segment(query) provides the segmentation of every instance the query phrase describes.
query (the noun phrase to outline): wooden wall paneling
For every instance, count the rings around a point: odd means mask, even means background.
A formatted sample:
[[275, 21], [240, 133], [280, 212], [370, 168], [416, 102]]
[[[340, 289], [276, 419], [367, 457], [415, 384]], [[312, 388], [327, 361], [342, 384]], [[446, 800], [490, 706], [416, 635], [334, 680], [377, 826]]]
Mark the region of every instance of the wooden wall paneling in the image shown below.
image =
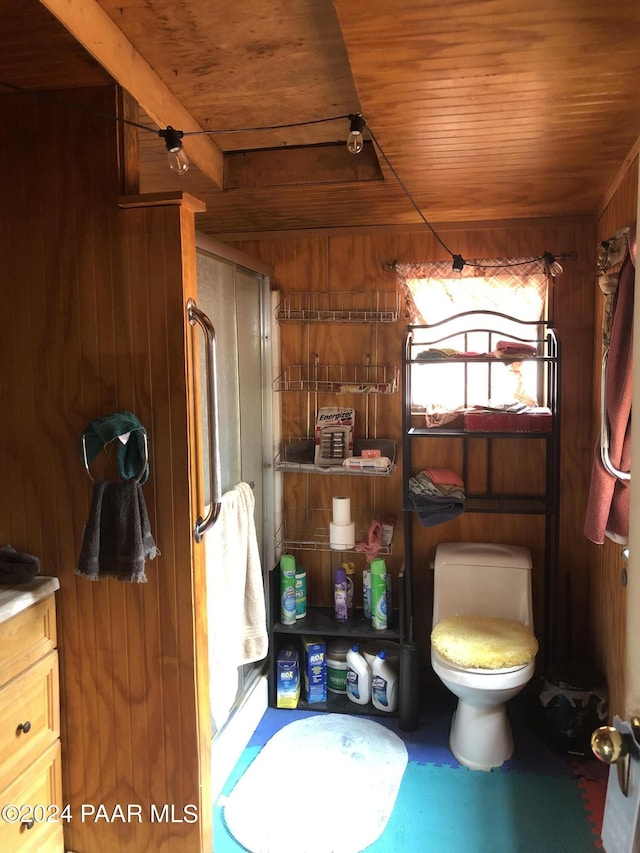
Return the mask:
[[[595, 297], [593, 275], [594, 229], [575, 229], [567, 230], [564, 244], [577, 252], [577, 261], [564, 263], [565, 271], [554, 286], [555, 314], [562, 354], [561, 493], [560, 512], [559, 589], [554, 592], [552, 600], [558, 602], [557, 624], [564, 639], [566, 657], [585, 663], [592, 662], [593, 648], [591, 636], [586, 630], [587, 621], [582, 617], [588, 611], [591, 592], [589, 574], [589, 544], [582, 533], [593, 449], [593, 438], [590, 427], [593, 393], [591, 366], [593, 359], [593, 306]], [[566, 521], [576, 526], [577, 536], [566, 535]]]
[[[186, 390], [184, 296], [195, 291], [194, 207], [174, 200], [154, 212], [119, 211], [115, 129], [106, 133], [103, 118], [113, 107], [113, 87], [71, 95], [80, 110], [69, 110], [64, 104], [17, 96], [3, 98], [3, 119], [25, 139], [16, 151], [21, 165], [6, 178], [1, 241], [7, 274], [0, 289], [5, 331], [0, 340], [3, 400], [7, 402], [1, 424], [3, 487], [10, 500], [0, 499], [0, 537], [16, 547], [41, 556], [43, 573], [61, 577], [58, 597], [64, 798], [76, 817], [65, 827], [67, 847], [84, 851], [193, 851], [211, 848], [211, 820], [208, 796], [209, 727], [207, 686], [196, 682], [194, 658], [197, 641], [193, 602], [189, 430]], [[94, 584], [75, 574], [92, 488], [79, 459], [79, 436], [89, 420], [119, 407], [134, 410], [150, 433], [151, 477], [144, 490], [153, 532], [163, 554], [147, 566], [149, 582], [141, 587], [106, 579]], [[80, 803], [143, 804], [144, 823], [81, 823]], [[174, 803], [179, 818], [184, 803], [200, 804], [198, 823], [151, 823], [147, 818], [150, 804]], [[94, 475], [104, 469], [96, 460]]]
[[[5, 538], [7, 543], [36, 541], [33, 528], [28, 524], [27, 499], [31, 477], [20, 477], [20, 459], [32, 435], [32, 416], [34, 405], [30, 392], [31, 382], [37, 374], [33, 353], [24, 344], [29, 338], [31, 320], [27, 309], [35, 294], [33, 289], [24, 287], [25, 276], [14, 252], [16, 248], [26, 249], [29, 237], [25, 232], [25, 222], [28, 216], [32, 186], [27, 179], [21, 186], [15, 179], [10, 182], [15, 191], [10, 203], [2, 205], [0, 242], [4, 264], [5, 279], [1, 289], [0, 304], [6, 328], [1, 342], [3, 368], [0, 372], [0, 386], [3, 405], [15, 412], [11, 423], [6, 419], [1, 426], [4, 452], [0, 453], [0, 466], [6, 486], [1, 490], [0, 505], [4, 522], [14, 539]], [[33, 146], [33, 139], [38, 129], [37, 115], [33, 109], [19, 113], [17, 100], [4, 98], [2, 110], [3, 121], [8, 121], [15, 131], [28, 140], [25, 148], [16, 152], [15, 175], [19, 174], [27, 167], [29, 154]], [[14, 296], [21, 288], [27, 305], [16, 306]], [[10, 376], [22, 381], [10, 382]], [[38, 536], [37, 545], [42, 544]]]
[[[145, 641], [145, 667], [155, 691], [155, 702], [148, 696], [142, 699], [151, 734], [149, 762], [149, 785], [153, 802], [173, 802], [180, 816], [185, 805], [194, 804], [199, 807], [199, 823], [188, 827], [178, 823], [161, 837], [168, 849], [209, 849], [211, 830], [207, 797], [210, 739], [210, 722], [202, 707], [205, 693], [208, 710], [208, 684], [197, 686], [205, 671], [193, 657], [206, 649], [206, 626], [195, 627], [194, 612], [201, 612], [205, 592], [201, 549], [192, 547], [192, 531], [195, 515], [188, 477], [192, 466], [188, 443], [193, 430], [185, 362], [189, 348], [186, 337], [192, 333], [185, 319], [186, 298], [196, 295], [195, 270], [195, 232], [188, 201], [179, 206], [172, 204], [127, 210], [127, 233], [145, 237], [148, 290], [144, 295], [149, 317], [149, 361], [152, 373], [150, 417], [153, 427], [157, 477], [154, 482], [156, 541], [168, 562], [158, 580], [158, 598], [145, 603], [144, 624], [152, 626], [153, 636]], [[158, 801], [156, 797], [170, 792], [172, 799]], [[162, 727], [151, 724], [159, 711]], [[200, 592], [200, 601], [195, 601], [195, 578]]]
[[[625, 588], [621, 582], [621, 546], [606, 539], [603, 545], [589, 544], [589, 562], [591, 570], [591, 594], [589, 606], [590, 616], [593, 625], [595, 662], [604, 674], [608, 685], [610, 718], [617, 714], [625, 719], [626, 652], [627, 597]], [[620, 228], [634, 224], [637, 213], [638, 172], [638, 155], [629, 162], [627, 171], [618, 176], [618, 181], [608, 194], [607, 203], [598, 219], [594, 244], [608, 238]], [[595, 293], [595, 316], [593, 346], [594, 351], [593, 370], [594, 401], [592, 415], [592, 432], [594, 445], [600, 416], [601, 359], [602, 349], [601, 329], [605, 298], [600, 294], [595, 277], [595, 259], [592, 289]]]
[[[588, 647], [589, 625], [584, 615], [589, 592], [588, 571], [582, 527], [591, 449], [591, 379], [587, 369], [593, 327], [590, 259], [595, 225], [590, 217], [443, 226], [439, 231], [448, 248], [466, 258], [517, 257], [577, 250], [578, 261], [565, 263], [565, 274], [558, 282], [557, 324], [564, 352], [563, 377], [563, 402], [569, 400], [562, 422], [562, 449], [571, 448], [561, 459], [561, 567], [563, 599], [557, 605], [556, 618], [563, 621], [571, 611], [573, 651], [578, 656]], [[355, 231], [351, 232], [297, 235], [239, 241], [238, 247], [274, 265], [276, 285], [283, 291], [314, 288], [301, 286], [300, 276], [310, 282], [325, 271], [318, 266], [318, 259], [329, 258], [327, 275], [333, 290], [346, 278], [362, 289], [394, 289], [394, 274], [382, 271], [383, 261], [447, 260], [447, 252], [427, 230]], [[533, 551], [535, 614], [539, 637], [544, 623], [544, 527], [540, 516], [467, 515], [436, 528], [423, 528], [414, 518], [416, 635], [426, 662], [431, 618], [432, 576], [429, 567], [439, 541], [485, 539], [524, 544]], [[376, 483], [378, 506], [398, 513], [400, 518], [391, 561], [399, 566], [403, 558], [401, 509], [402, 501], [401, 452], [396, 473]], [[401, 441], [401, 394], [377, 400], [379, 435]], [[417, 448], [413, 466], [418, 469], [432, 463], [461, 465], [460, 447], [441, 441]], [[343, 360], [358, 359], [372, 346], [371, 328], [351, 325], [347, 336], [341, 336], [333, 349]], [[377, 351], [391, 363], [400, 364], [406, 319], [403, 315], [397, 324], [378, 328]], [[473, 442], [472, 478], [481, 483], [486, 473], [485, 441]], [[520, 458], [503, 456], [493, 474], [504, 478], [522, 469]], [[313, 500], [328, 500], [330, 496], [311, 474], [308, 487]], [[298, 501], [304, 493], [301, 482], [290, 487], [295, 475], [285, 475], [285, 505], [294, 487]], [[339, 331], [314, 331], [318, 347], [331, 344]], [[532, 457], [531, 468], [527, 468], [524, 489], [540, 484]], [[327, 589], [331, 572], [325, 561], [319, 588]], [[291, 324], [282, 324], [283, 350], [290, 346], [286, 339]], [[283, 406], [283, 429], [286, 435], [288, 410]], [[564, 603], [564, 588], [568, 588], [571, 601]], [[295, 339], [295, 346], [303, 345], [302, 337]], [[351, 495], [361, 495], [351, 484]], [[567, 573], [571, 583], [564, 585]]]

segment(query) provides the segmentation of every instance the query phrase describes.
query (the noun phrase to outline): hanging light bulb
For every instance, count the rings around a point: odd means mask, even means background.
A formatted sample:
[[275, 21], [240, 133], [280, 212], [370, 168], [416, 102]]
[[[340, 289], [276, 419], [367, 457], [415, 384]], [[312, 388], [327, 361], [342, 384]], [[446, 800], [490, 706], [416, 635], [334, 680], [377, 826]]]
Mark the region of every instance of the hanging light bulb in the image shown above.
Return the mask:
[[347, 141], [347, 148], [351, 154], [358, 154], [363, 150], [364, 144], [363, 134], [362, 132], [366, 124], [361, 114], [349, 114], [350, 123], [350, 130]]
[[157, 131], [160, 136], [165, 139], [169, 167], [178, 174], [181, 175], [187, 172], [189, 168], [189, 161], [187, 156], [183, 149], [182, 142], [183, 132], [176, 130], [170, 125], [166, 129]]
[[549, 252], [545, 252], [543, 255], [543, 259], [547, 273], [553, 278], [555, 278], [564, 272], [562, 265], [558, 262], [553, 254]]

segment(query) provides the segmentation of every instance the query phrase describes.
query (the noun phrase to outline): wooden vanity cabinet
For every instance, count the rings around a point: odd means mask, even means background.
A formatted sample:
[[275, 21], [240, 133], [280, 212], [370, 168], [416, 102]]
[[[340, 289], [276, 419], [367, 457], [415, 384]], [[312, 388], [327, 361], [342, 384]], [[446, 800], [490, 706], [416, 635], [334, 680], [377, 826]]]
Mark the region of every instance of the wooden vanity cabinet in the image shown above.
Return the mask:
[[63, 852], [62, 791], [60, 756], [60, 713], [58, 659], [56, 641], [55, 597], [51, 595], [21, 610], [0, 624], [0, 850], [24, 853], [58, 853]]

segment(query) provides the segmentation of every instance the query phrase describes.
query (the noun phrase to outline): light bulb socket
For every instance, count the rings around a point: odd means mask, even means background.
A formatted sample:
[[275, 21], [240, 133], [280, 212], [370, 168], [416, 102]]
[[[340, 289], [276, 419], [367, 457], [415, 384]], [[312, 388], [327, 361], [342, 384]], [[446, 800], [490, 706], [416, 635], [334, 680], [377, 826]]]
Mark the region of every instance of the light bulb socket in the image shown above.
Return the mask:
[[177, 130], [170, 126], [166, 128], [158, 131], [158, 135], [165, 140], [167, 155], [170, 169], [180, 175], [185, 174], [189, 169], [189, 160], [183, 148], [182, 141], [183, 131]]
[[362, 131], [365, 126], [365, 122], [361, 114], [349, 114], [350, 123], [350, 131], [347, 140], [347, 148], [350, 153], [357, 155], [364, 149], [364, 140]]
[[350, 126], [350, 133], [359, 133], [361, 134], [365, 127], [366, 123], [363, 117], [360, 113], [355, 114], [349, 114]]
[[558, 276], [562, 274], [564, 270], [562, 266], [551, 252], [543, 252], [543, 260], [547, 274], [554, 278]]
[[158, 131], [158, 135], [163, 138], [164, 138], [167, 151], [174, 154], [182, 148], [182, 143], [183, 131], [177, 130], [171, 126], [167, 126], [167, 128]]

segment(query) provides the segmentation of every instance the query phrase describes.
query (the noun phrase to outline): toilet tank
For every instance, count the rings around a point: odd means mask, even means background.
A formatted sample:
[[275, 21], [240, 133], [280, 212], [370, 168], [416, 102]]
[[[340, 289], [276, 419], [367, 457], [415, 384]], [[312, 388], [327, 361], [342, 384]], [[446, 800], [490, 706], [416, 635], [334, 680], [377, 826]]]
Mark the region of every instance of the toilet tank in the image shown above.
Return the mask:
[[519, 546], [485, 543], [443, 543], [437, 547], [435, 559], [433, 625], [445, 617], [451, 615], [468, 615], [491, 616], [512, 619], [532, 628], [533, 624], [531, 597], [531, 557], [529, 549]]

